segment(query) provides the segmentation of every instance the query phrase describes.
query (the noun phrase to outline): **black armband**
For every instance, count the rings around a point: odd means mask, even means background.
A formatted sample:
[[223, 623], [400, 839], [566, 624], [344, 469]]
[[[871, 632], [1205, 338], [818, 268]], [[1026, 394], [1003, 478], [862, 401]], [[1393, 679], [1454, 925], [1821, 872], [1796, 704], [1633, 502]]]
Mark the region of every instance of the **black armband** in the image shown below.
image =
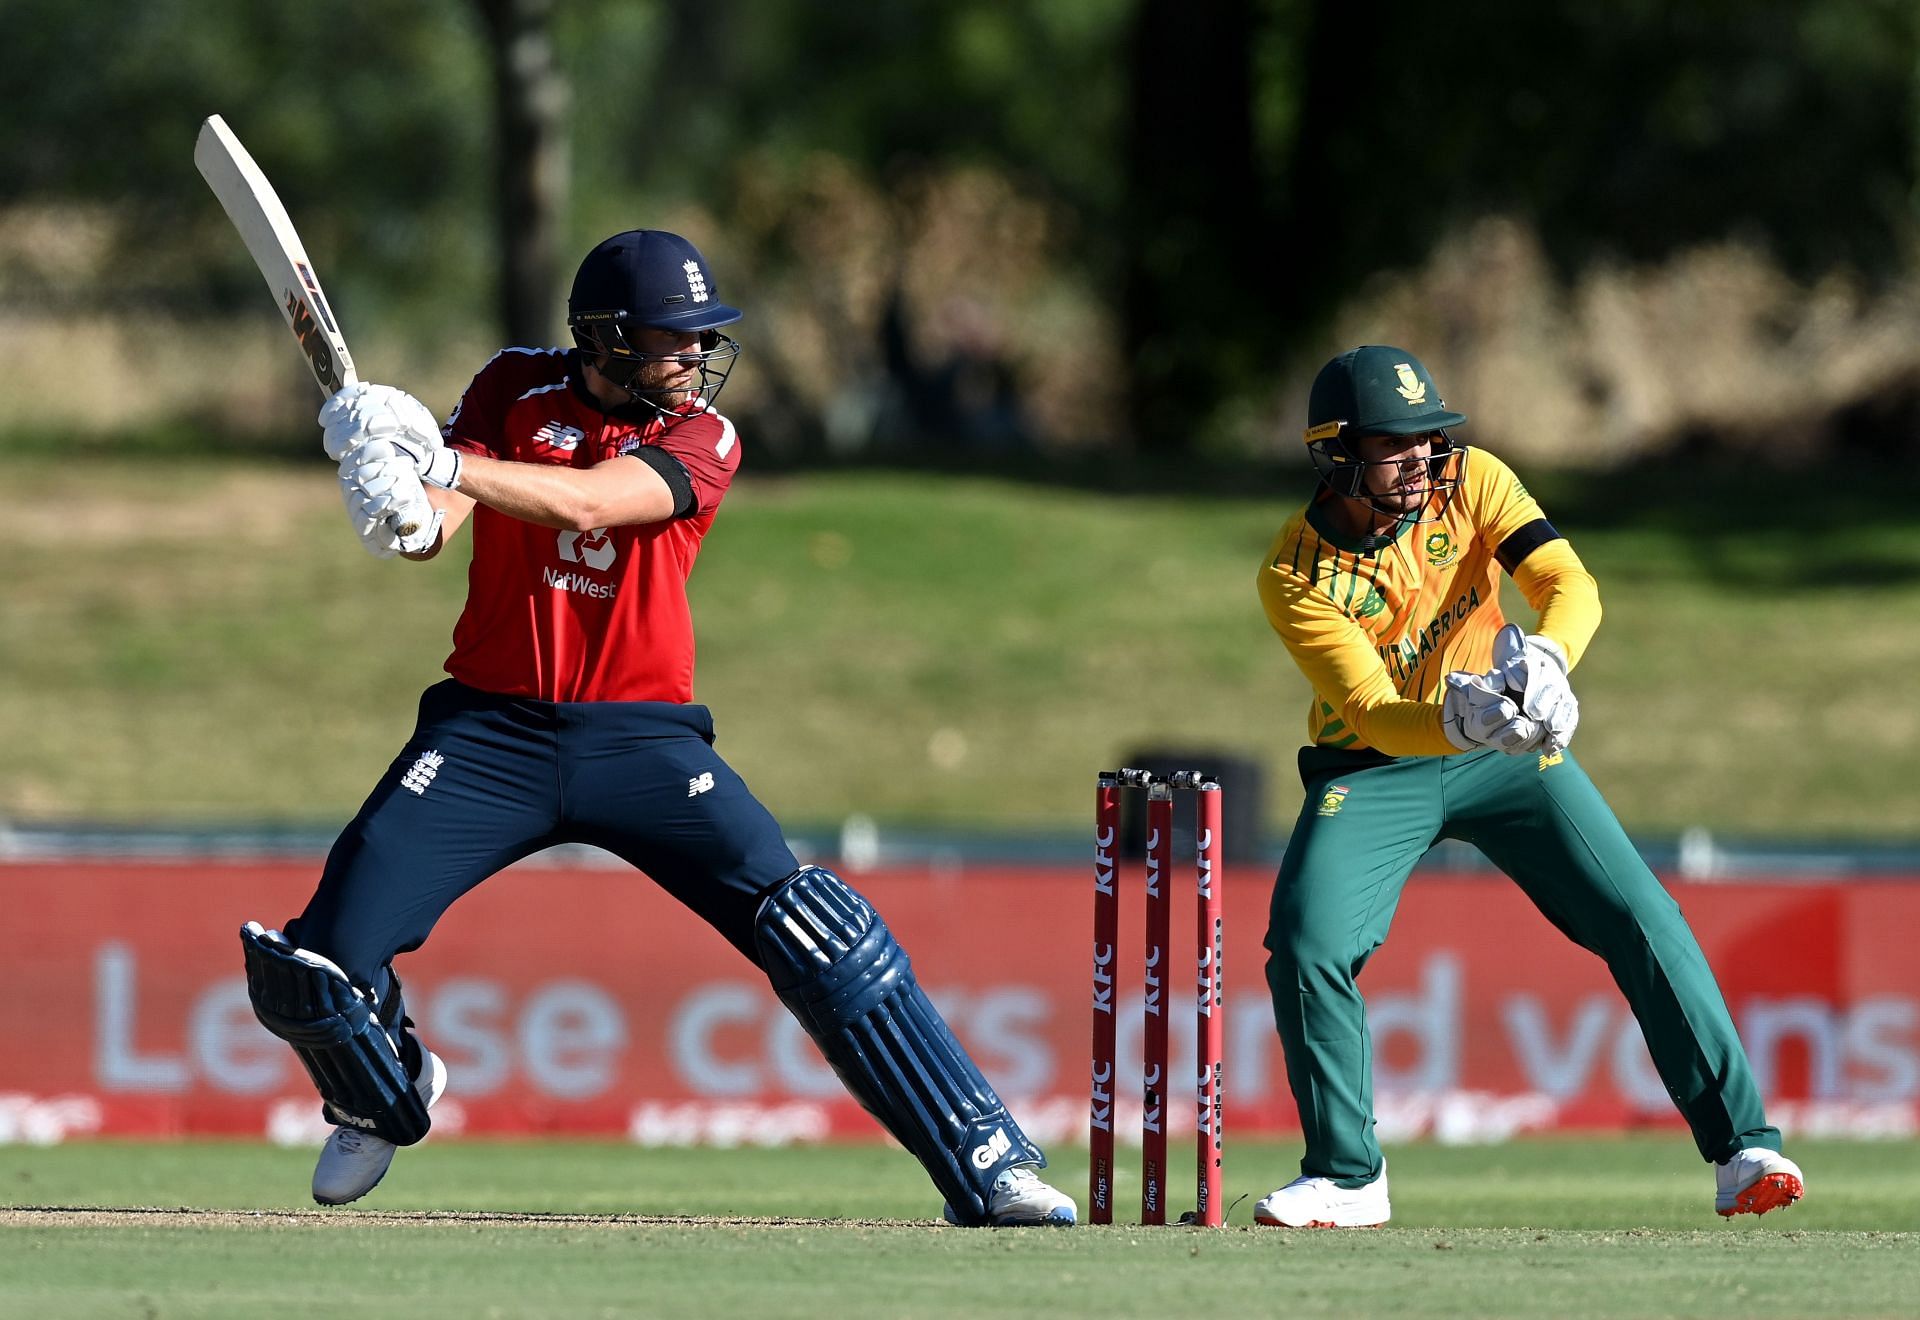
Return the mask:
[[644, 445], [631, 451], [631, 455], [648, 464], [663, 478], [674, 498], [673, 518], [684, 518], [692, 515], [697, 509], [697, 502], [690, 475], [679, 459], [658, 445]]
[[1543, 544], [1565, 538], [1544, 517], [1527, 523], [1507, 537], [1497, 549], [1496, 556], [1503, 569], [1511, 576], [1518, 565]]

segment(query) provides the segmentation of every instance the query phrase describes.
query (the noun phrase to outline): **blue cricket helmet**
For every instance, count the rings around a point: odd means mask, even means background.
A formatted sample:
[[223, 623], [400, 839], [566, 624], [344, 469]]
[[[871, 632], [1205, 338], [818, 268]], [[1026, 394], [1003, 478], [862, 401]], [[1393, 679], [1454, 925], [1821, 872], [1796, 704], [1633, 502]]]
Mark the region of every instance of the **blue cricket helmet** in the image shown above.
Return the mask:
[[[686, 238], [662, 230], [632, 230], [605, 239], [588, 254], [576, 272], [568, 303], [568, 323], [577, 345], [610, 380], [634, 394], [634, 402], [670, 419], [686, 415], [692, 402], [710, 405], [724, 385], [741, 346], [718, 329], [742, 320], [743, 312], [720, 301], [716, 283], [704, 258]], [[671, 359], [698, 369], [698, 385], [691, 390], [651, 390], [642, 382], [648, 366]], [[630, 332], [643, 328], [699, 335], [699, 350], [663, 354], [645, 351]]]
[[698, 250], [682, 236], [659, 230], [632, 230], [605, 239], [586, 256], [576, 273], [569, 299], [569, 326], [617, 322], [664, 329], [697, 331], [714, 329], [740, 321], [744, 313], [720, 302], [712, 272]]

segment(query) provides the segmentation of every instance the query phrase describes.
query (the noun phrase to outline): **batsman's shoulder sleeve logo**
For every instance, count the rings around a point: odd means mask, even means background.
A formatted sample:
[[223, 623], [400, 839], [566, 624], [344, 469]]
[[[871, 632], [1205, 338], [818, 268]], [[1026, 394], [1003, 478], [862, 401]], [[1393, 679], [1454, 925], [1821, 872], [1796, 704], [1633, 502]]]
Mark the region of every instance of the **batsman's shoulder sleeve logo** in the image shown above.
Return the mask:
[[1354, 617], [1362, 619], [1377, 617], [1386, 607], [1386, 600], [1377, 587], [1370, 587], [1354, 608]]

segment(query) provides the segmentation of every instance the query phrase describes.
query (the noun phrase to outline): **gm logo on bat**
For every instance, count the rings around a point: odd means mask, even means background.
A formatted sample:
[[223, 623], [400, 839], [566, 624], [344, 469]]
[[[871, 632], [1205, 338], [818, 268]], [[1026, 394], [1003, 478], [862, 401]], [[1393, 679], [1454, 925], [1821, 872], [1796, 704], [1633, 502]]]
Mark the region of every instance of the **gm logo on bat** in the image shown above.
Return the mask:
[[325, 337], [320, 331], [310, 306], [297, 292], [290, 290], [285, 294], [287, 312], [295, 335], [312, 364], [314, 374], [330, 391], [337, 392], [344, 384]]

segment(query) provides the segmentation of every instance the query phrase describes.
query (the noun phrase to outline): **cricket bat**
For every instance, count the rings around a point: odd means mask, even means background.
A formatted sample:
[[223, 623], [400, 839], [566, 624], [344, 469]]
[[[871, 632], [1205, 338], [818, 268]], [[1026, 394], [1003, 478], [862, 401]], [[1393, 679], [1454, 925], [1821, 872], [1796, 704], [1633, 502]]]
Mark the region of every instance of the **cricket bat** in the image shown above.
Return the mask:
[[[223, 208], [266, 281], [323, 397], [328, 397], [358, 380], [348, 348], [297, 232], [268, 179], [218, 114], [207, 117], [198, 134], [194, 154], [195, 164]], [[393, 530], [402, 537], [418, 532], [418, 523], [395, 524]]]

